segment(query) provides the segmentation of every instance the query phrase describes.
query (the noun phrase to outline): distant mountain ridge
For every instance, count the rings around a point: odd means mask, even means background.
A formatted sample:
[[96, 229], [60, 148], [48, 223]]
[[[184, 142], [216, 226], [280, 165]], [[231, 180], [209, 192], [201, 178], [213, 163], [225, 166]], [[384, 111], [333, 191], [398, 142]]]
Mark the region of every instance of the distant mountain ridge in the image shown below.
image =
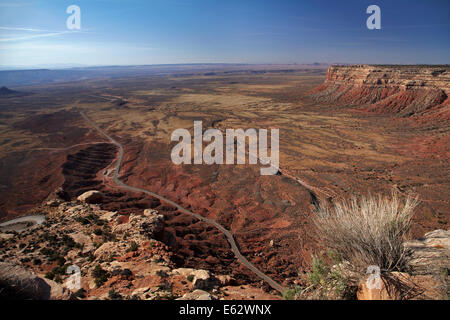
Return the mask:
[[230, 73], [251, 72], [255, 73], [272, 72], [293, 72], [306, 69], [322, 70], [325, 69], [325, 65], [309, 64], [292, 64], [288, 65], [284, 64], [263, 64], [259, 65], [245, 64], [183, 64], [151, 65], [108, 66], [79, 67], [75, 68], [57, 69], [0, 70], [0, 86], [17, 86], [77, 81], [99, 78], [146, 77], [144, 76], [175, 75], [180, 75], [201, 74], [213, 76], [220, 73]]
[[10, 89], [4, 86], [0, 88], [0, 95], [9, 95], [18, 93], [19, 92]]

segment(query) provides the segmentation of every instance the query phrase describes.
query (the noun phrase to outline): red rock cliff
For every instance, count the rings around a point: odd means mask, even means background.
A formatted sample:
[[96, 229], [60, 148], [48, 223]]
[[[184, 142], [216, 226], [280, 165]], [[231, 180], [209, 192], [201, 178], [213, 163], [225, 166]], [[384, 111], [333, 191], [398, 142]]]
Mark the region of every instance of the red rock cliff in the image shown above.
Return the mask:
[[403, 117], [416, 116], [438, 117], [442, 119], [450, 119], [450, 101], [449, 97], [450, 87], [450, 66], [382, 66], [356, 65], [354, 66], [333, 66], [328, 69], [326, 81], [320, 86], [312, 91], [313, 98], [319, 102], [343, 104], [361, 107], [365, 110], [378, 113], [396, 114]]

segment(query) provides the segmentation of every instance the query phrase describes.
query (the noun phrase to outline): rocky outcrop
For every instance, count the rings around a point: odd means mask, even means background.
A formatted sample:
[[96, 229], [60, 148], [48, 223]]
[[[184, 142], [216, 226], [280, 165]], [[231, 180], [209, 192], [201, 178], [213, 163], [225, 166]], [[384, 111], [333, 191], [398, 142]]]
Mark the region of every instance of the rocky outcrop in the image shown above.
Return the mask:
[[18, 265], [12, 264], [13, 263], [0, 262], [0, 286], [3, 290], [0, 290], [0, 299], [9, 299], [14, 300], [18, 299], [37, 300], [65, 300], [70, 298], [70, 291], [57, 283], [51, 280], [40, 277]]
[[95, 190], [92, 190], [85, 192], [76, 198], [78, 199], [77, 200], [87, 203], [93, 204], [101, 202], [103, 198], [103, 194], [100, 192]]
[[161, 239], [163, 234], [164, 228], [164, 216], [160, 214], [155, 210], [145, 210], [144, 215], [135, 215], [133, 214], [129, 216], [128, 221], [129, 222], [118, 224], [113, 228], [113, 232], [122, 234], [126, 233], [130, 235], [142, 235], [149, 239]]
[[450, 92], [450, 66], [390, 66], [356, 65], [354, 66], [333, 66], [328, 69], [326, 81], [320, 86], [311, 92], [312, 97], [319, 102], [356, 106], [364, 110], [377, 113], [394, 114], [404, 117], [428, 115], [448, 119], [450, 118], [450, 100], [448, 96]]
[[430, 275], [411, 275], [407, 273], [397, 272], [393, 272], [380, 279], [379, 286], [373, 286], [369, 285], [368, 278], [362, 280], [359, 284], [357, 294], [357, 299], [360, 300], [412, 300], [410, 299], [429, 300], [433, 299], [438, 300], [445, 298], [445, 292], [442, 280]]
[[110, 257], [118, 256], [122, 255], [126, 252], [127, 248], [127, 246], [119, 242], [114, 242], [110, 241], [112, 242], [106, 242], [102, 244], [99, 248], [95, 250], [94, 255], [97, 259], [102, 260], [106, 260]]
[[[172, 273], [176, 275], [180, 275], [187, 278], [187, 279], [191, 279], [192, 283], [192, 288], [197, 290], [211, 290], [219, 285], [228, 285], [225, 280], [222, 282], [219, 278], [212, 275], [209, 271], [201, 269], [184, 268], [172, 269]], [[221, 276], [222, 278], [225, 276]]]
[[411, 269], [409, 273], [394, 272], [382, 276], [378, 286], [370, 285], [366, 278], [359, 283], [357, 297], [360, 300], [394, 300], [417, 299], [441, 299], [446, 298], [449, 279], [447, 274], [450, 267], [450, 231], [446, 230], [435, 230], [425, 234], [423, 238], [406, 242], [404, 247], [411, 253], [411, 258], [410, 265]]
[[141, 224], [142, 232], [146, 234], [150, 237], [153, 238], [157, 239], [161, 239], [164, 231], [164, 216], [160, 214], [159, 214], [157, 210], [149, 209], [145, 209], [144, 212], [145, 222]]
[[412, 272], [415, 274], [424, 275], [437, 274], [441, 272], [445, 269], [450, 269], [450, 231], [439, 229], [426, 233], [423, 238], [406, 242], [405, 245], [411, 252], [411, 262]]
[[206, 270], [196, 270], [193, 274], [194, 278], [193, 279], [193, 288], [196, 289], [206, 290], [210, 290], [215, 286], [219, 283], [218, 282], [217, 279], [213, 276]]
[[211, 295], [211, 294], [205, 291], [197, 289], [192, 292], [187, 293], [177, 300], [212, 300], [216, 298]]
[[[229, 290], [239, 290], [243, 292], [253, 289], [251, 296], [265, 295], [261, 288], [254, 288], [240, 289], [230, 275], [224, 274], [218, 276], [211, 270], [188, 268], [176, 268], [170, 248], [158, 239], [164, 232], [165, 223], [164, 216], [154, 209], [145, 209], [143, 214], [124, 215], [119, 212], [102, 210], [99, 205], [78, 201], [62, 202], [57, 206], [41, 205], [46, 222], [18, 233], [14, 232], [0, 233], [0, 261], [8, 261], [0, 264], [0, 298], [19, 299], [136, 299], [146, 300], [165, 299], [206, 300], [228, 298], [228, 294], [221, 291], [221, 287], [228, 286]], [[75, 267], [80, 269], [80, 286], [69, 292], [64, 286], [70, 280], [68, 270]]]

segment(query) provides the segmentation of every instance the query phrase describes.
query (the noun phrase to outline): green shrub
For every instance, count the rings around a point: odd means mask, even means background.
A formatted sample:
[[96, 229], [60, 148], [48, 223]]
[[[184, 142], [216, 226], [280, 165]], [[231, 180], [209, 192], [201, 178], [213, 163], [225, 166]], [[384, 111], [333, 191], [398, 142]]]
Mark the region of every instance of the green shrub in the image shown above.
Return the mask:
[[62, 256], [58, 256], [56, 260], [59, 266], [63, 266], [66, 262], [66, 259]]
[[299, 286], [295, 286], [294, 288], [290, 288], [285, 290], [282, 295], [284, 300], [296, 300], [300, 298], [302, 292], [302, 288]]
[[55, 275], [53, 272], [48, 272], [45, 274], [45, 278], [52, 280], [54, 279]]
[[122, 298], [122, 296], [113, 289], [110, 289], [108, 293], [109, 298], [112, 300], [121, 300]]
[[312, 272], [307, 274], [308, 275], [309, 283], [314, 286], [325, 286], [327, 277], [330, 272], [330, 267], [325, 261], [323, 257], [312, 255]]
[[107, 242], [116, 241], [116, 239], [115, 235], [106, 229], [102, 231], [103, 236], [103, 240]]
[[65, 246], [69, 248], [73, 248], [77, 246], [77, 244], [73, 239], [73, 238], [65, 234], [62, 236], [62, 240]]
[[62, 266], [58, 266], [52, 269], [51, 273], [55, 275], [55, 276], [59, 275], [61, 276], [66, 274], [66, 272], [68, 265], [60, 265]]
[[356, 291], [357, 287], [353, 281], [354, 280], [344, 276], [339, 263], [341, 262], [339, 256], [332, 251], [328, 251], [326, 257], [320, 256], [312, 255], [312, 271], [307, 274], [309, 282], [309, 286], [318, 296], [315, 298], [324, 299], [354, 299], [356, 296]]
[[91, 273], [94, 278], [95, 283], [97, 287], [99, 287], [105, 283], [108, 279], [109, 277], [109, 273], [105, 270], [102, 268], [100, 264], [97, 264], [97, 265]]
[[62, 279], [60, 275], [58, 274], [56, 275], [55, 276], [53, 280], [58, 283], [62, 283]]
[[45, 247], [41, 249], [40, 252], [42, 254], [48, 257], [52, 256], [54, 252], [50, 249]]
[[133, 241], [133, 242], [130, 243], [130, 247], [129, 247], [128, 251], [135, 252], [137, 251], [139, 246], [138, 245], [137, 243]]
[[191, 274], [187, 276], [187, 281], [192, 282], [194, 279], [194, 275]]
[[91, 223], [92, 222], [88, 221], [90, 220], [84, 217], [81, 217], [77, 218], [77, 221], [83, 225], [87, 225]]

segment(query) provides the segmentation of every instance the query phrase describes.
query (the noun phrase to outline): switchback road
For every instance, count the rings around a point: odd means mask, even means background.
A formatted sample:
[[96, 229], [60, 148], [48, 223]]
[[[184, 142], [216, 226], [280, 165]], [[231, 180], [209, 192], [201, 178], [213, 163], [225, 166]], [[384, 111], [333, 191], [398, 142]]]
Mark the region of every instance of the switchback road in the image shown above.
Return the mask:
[[213, 226], [223, 233], [230, 245], [231, 249], [240, 263], [241, 263], [266, 282], [273, 288], [283, 294], [286, 289], [284, 288], [278, 283], [260, 270], [243, 256], [239, 250], [232, 233], [220, 224], [213, 220], [202, 216], [186, 209], [173, 201], [153, 192], [141, 188], [130, 186], [120, 180], [119, 175], [124, 153], [124, 149], [121, 144], [106, 133], [94, 122], [82, 112], [81, 114], [86, 121], [113, 144], [119, 148], [119, 155], [117, 159], [117, 162], [114, 173], [114, 182], [122, 188], [135, 192], [144, 193], [156, 198], [165, 203], [177, 208], [178, 211], [192, 216], [201, 221]]

